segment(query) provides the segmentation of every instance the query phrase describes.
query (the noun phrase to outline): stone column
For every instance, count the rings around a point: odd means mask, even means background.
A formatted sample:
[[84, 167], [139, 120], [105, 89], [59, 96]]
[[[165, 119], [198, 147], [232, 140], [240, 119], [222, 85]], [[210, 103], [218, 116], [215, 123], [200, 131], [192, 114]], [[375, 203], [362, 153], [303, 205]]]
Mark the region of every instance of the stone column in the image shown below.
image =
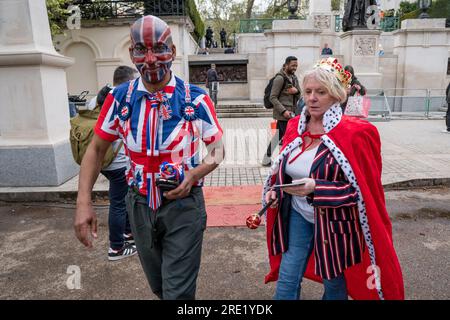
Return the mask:
[[340, 37], [341, 39], [341, 52], [344, 57], [344, 65], [352, 65], [358, 78], [365, 87], [370, 89], [375, 88], [381, 88], [381, 80], [382, 76], [379, 70], [379, 62], [378, 47], [381, 31], [365, 29], [366, 30], [354, 30], [343, 33]]
[[333, 55], [339, 54], [339, 43], [336, 38], [334, 16], [331, 10], [331, 0], [323, 0], [319, 1], [310, 1], [309, 8], [309, 18], [313, 20], [314, 28], [320, 29], [322, 32], [320, 40], [320, 50], [323, 48], [325, 43], [327, 43], [329, 48], [333, 49]]
[[[447, 65], [450, 54], [450, 28], [445, 28], [445, 19], [409, 19], [402, 21], [401, 28], [393, 32], [394, 40], [394, 54], [398, 56], [397, 79], [396, 88], [403, 88], [407, 90], [397, 90], [396, 95], [423, 95], [425, 89], [445, 89], [447, 85]], [[423, 89], [418, 91], [412, 89]]]
[[50, 186], [59, 185], [77, 174], [78, 169], [72, 158], [69, 140], [69, 115], [67, 95], [66, 78], [64, 69], [72, 64], [73, 60], [60, 55], [54, 49], [51, 38], [45, 0], [1, 0], [0, 5], [0, 147], [0, 186]]
[[297, 71], [297, 76], [312, 68], [319, 58], [320, 54], [319, 49], [321, 29], [314, 28], [313, 20], [273, 20], [272, 29], [265, 32], [267, 40], [267, 45], [266, 49], [267, 55], [267, 62], [266, 71], [267, 79], [270, 79], [274, 74], [280, 70], [287, 56], [296, 56], [299, 60], [299, 68]]

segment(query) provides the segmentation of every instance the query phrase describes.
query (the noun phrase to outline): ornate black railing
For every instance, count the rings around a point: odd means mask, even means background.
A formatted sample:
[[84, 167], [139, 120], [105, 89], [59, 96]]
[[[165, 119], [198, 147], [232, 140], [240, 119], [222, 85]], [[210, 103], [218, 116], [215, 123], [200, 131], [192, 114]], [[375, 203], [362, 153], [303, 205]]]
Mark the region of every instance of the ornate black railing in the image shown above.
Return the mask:
[[185, 15], [185, 0], [146, 0], [144, 2], [145, 10], [145, 14], [149, 14], [157, 16], [181, 16]]
[[136, 18], [148, 14], [158, 16], [182, 16], [186, 15], [186, 11], [185, 0], [146, 0], [142, 1], [130, 0], [115, 1], [111, 0], [101, 0], [93, 1], [80, 0], [71, 2], [81, 7], [82, 19], [89, 20], [119, 19], [122, 18]]
[[81, 18], [84, 20], [102, 20], [106, 19], [129, 18], [135, 18], [144, 15], [144, 1], [137, 1], [126, 0], [122, 1], [75, 1], [72, 3], [79, 6], [81, 10]]

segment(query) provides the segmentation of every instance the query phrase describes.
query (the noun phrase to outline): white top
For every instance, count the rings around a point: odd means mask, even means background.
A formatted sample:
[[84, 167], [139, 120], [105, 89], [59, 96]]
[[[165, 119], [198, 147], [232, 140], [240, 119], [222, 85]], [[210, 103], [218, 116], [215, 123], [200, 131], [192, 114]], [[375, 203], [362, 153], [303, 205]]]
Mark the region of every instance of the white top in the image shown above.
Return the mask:
[[[293, 180], [296, 180], [309, 177], [313, 161], [318, 149], [318, 146], [314, 148], [307, 150], [300, 155], [293, 163], [289, 164], [289, 161], [299, 154], [301, 152], [301, 148], [298, 148], [292, 152], [286, 164], [286, 173], [291, 176]], [[306, 197], [304, 197], [293, 195], [292, 197], [291, 204], [294, 210], [298, 212], [310, 223], [314, 223], [314, 207], [307, 203]]]

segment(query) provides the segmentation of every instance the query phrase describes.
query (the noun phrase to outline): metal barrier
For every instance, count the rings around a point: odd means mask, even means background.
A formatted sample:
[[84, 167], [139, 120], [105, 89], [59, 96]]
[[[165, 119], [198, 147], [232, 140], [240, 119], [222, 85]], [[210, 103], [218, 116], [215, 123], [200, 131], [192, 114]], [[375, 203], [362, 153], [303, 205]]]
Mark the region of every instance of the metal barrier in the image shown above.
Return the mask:
[[390, 32], [396, 30], [400, 28], [400, 18], [398, 17], [393, 16], [391, 17], [383, 17], [380, 21], [380, 29], [385, 32]]
[[[240, 26], [239, 27], [240, 33], [262, 33], [266, 30], [268, 30], [272, 29], [272, 22], [275, 20], [288, 20], [286, 19], [278, 19], [268, 18], [266, 19], [241, 19], [239, 22]], [[298, 16], [300, 20], [305, 20], [306, 18], [302, 16]]]
[[338, 16], [340, 15], [335, 15], [335, 32], [341, 32], [342, 30], [342, 17]]
[[368, 94], [371, 98], [372, 102], [372, 106], [374, 108], [373, 99], [378, 96], [383, 96], [385, 100], [385, 105], [390, 111], [390, 115], [394, 113], [399, 116], [404, 115], [411, 115], [420, 116], [428, 118], [442, 113], [446, 111], [446, 102], [445, 89], [398, 89], [372, 89], [368, 90]]
[[[380, 19], [380, 23], [377, 29], [381, 30], [385, 32], [390, 32], [396, 30], [400, 28], [400, 18], [398, 17], [384, 17]], [[339, 32], [343, 31], [342, 28], [342, 22], [343, 18], [339, 15], [335, 15], [335, 32]]]
[[371, 120], [386, 121], [390, 121], [392, 112], [388, 101], [383, 92], [381, 95], [367, 95], [369, 99], [370, 97], [371, 103], [371, 107], [369, 111], [369, 116]]
[[240, 22], [240, 33], [261, 33], [268, 29], [272, 29], [272, 23], [274, 19], [241, 19]]

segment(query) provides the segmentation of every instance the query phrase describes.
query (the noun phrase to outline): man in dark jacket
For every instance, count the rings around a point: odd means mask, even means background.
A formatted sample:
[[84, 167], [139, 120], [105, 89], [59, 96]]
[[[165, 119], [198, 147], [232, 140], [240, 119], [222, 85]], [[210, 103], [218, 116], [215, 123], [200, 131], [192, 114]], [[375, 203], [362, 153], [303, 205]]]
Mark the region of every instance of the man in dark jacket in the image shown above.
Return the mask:
[[333, 55], [333, 52], [331, 48], [329, 48], [327, 42], [326, 44], [325, 42], [324, 47], [322, 50], [321, 55]]
[[449, 133], [450, 133], [450, 83], [449, 83], [446, 90], [446, 100], [447, 104], [446, 121], [446, 126], [447, 128], [442, 132]]
[[216, 66], [215, 64], [211, 64], [211, 68], [207, 71], [206, 84], [205, 83], [206, 86], [209, 90], [209, 94], [216, 107], [217, 104], [217, 97], [218, 91], [217, 93], [219, 79], [218, 74], [216, 70]]
[[208, 26], [205, 37], [206, 39], [206, 47], [210, 49], [213, 43], [213, 31], [211, 27], [212, 26]]
[[270, 100], [273, 105], [273, 117], [277, 122], [277, 127], [278, 139], [272, 139], [272, 140], [268, 147], [262, 163], [263, 166], [270, 166], [272, 153], [278, 143], [280, 143], [285, 133], [288, 121], [295, 116], [295, 112], [297, 108], [297, 103], [300, 97], [300, 89], [299, 82], [295, 74], [298, 67], [298, 59], [292, 55], [286, 58], [285, 63], [282, 68], [274, 79], [270, 95]]
[[221, 44], [221, 48], [225, 48], [226, 46], [226, 32], [223, 27], [222, 30], [220, 32], [220, 38]]

